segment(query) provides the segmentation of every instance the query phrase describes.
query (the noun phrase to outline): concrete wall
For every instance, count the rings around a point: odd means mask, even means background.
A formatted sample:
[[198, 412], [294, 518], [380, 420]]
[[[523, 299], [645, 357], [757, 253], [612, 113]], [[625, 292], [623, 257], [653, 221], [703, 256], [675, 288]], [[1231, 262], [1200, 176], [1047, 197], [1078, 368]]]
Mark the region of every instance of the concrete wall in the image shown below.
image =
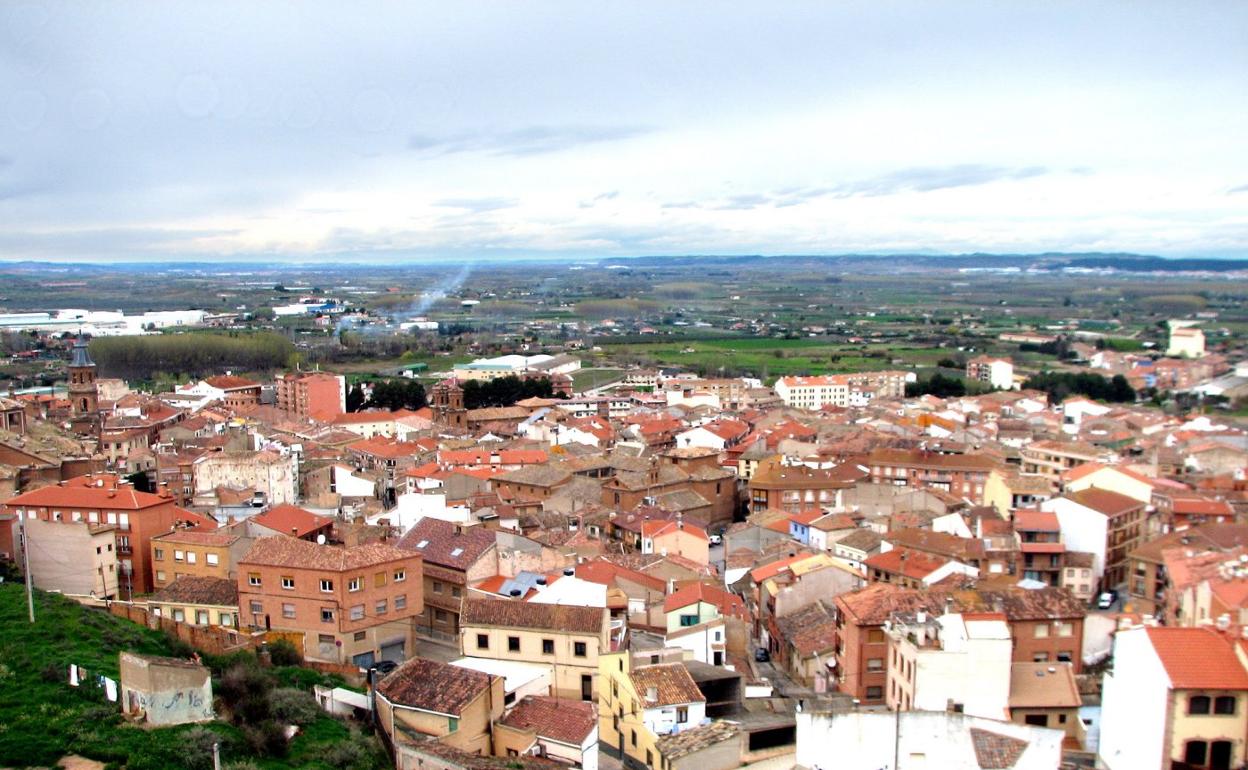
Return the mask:
[[118, 597], [119, 564], [117, 556], [115, 532], [111, 529], [93, 534], [86, 522], [49, 522], [38, 519], [24, 521], [29, 548], [30, 570], [35, 586], [41, 589], [73, 594]]
[[835, 768], [839, 770], [875, 770], [914, 767], [940, 768], [944, 770], [981, 770], [971, 741], [970, 728], [976, 728], [1026, 741], [1028, 745], [1012, 766], [1012, 770], [1054, 770], [1060, 763], [1063, 732], [944, 712], [872, 712], [853, 711], [833, 714], [809, 712], [797, 714], [797, 765], [806, 768]]
[[120, 693], [123, 712], [133, 714], [141, 711], [149, 724], [165, 726], [213, 720], [211, 678], [209, 670], [203, 666], [168, 664], [123, 652], [120, 656]]
[[1103, 682], [1101, 719], [1099, 743], [1099, 760], [1110, 770], [1150, 770], [1163, 768], [1169, 679], [1147, 636], [1146, 629], [1140, 628], [1119, 633], [1115, 639], [1113, 671], [1105, 674]]

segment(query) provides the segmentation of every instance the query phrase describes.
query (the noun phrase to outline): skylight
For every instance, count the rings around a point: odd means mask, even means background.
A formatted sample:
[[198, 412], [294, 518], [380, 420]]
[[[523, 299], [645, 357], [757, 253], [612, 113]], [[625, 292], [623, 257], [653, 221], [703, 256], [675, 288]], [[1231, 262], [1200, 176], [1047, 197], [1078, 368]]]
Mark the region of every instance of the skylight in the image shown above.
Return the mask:
[[427, 540], [421, 540], [416, 546], [417, 549], [423, 549], [428, 545], [429, 541]]

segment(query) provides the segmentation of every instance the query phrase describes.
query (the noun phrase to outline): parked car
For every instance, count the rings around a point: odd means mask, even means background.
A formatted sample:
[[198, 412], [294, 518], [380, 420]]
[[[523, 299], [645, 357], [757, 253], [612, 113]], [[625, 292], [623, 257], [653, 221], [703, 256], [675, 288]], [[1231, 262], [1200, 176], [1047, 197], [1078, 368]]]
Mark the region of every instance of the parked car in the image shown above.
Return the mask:
[[769, 651], [763, 647], [756, 648], [754, 657], [756, 662], [769, 662], [770, 658]]
[[1103, 610], [1109, 610], [1117, 599], [1117, 592], [1112, 590], [1099, 594], [1097, 602], [1097, 608]]

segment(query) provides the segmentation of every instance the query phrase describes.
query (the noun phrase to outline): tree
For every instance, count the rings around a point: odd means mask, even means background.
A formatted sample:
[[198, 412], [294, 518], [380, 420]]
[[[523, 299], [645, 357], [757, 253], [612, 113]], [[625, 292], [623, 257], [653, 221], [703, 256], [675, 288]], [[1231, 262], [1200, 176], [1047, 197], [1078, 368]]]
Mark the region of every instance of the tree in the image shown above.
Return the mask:
[[937, 372], [927, 380], [906, 384], [905, 397], [916, 397], [929, 394], [941, 398], [958, 397], [966, 395], [966, 385], [963, 380], [955, 377], [947, 377]]
[[345, 407], [347, 412], [359, 412], [364, 406], [366, 401], [366, 397], [360, 384], [356, 383], [347, 394]]
[[374, 384], [371, 397], [364, 406], [371, 408], [393, 410], [405, 409], [416, 410], [423, 408], [427, 403], [427, 397], [423, 386], [418, 381], [409, 379], [397, 380], [392, 379], [380, 381]]

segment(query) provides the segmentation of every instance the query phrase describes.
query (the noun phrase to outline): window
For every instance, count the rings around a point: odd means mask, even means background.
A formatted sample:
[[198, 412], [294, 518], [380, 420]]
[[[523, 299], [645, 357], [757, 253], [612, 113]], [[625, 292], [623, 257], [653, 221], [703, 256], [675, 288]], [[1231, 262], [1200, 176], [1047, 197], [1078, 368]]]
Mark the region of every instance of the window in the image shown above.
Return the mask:
[[436, 620], [439, 622], [445, 622], [449, 621], [449, 617], [447, 612], [443, 610], [439, 609], [435, 609], [434, 615]]
[[630, 742], [633, 747], [637, 747], [637, 735], [635, 730], [631, 730]]
[[204, 610], [196, 610], [196, 623], [199, 625], [209, 625], [209, 615], [208, 611]]
[[215, 553], [206, 553], [205, 558], [206, 564], [210, 566], [219, 566], [219, 555]]
[[680, 623], [682, 627], [685, 627], [697, 625], [698, 617], [696, 614], [682, 614], [680, 617]]
[[1035, 726], [1044, 727], [1048, 727], [1048, 718], [1046, 714], [1028, 714], [1024, 716], [1025, 724]]
[[318, 634], [318, 643], [321, 645], [334, 645], [336, 640], [334, 636], [329, 634]]
[[451, 586], [451, 596], [455, 598], [461, 598], [462, 592], [460, 588], [456, 586]]
[[164, 560], [164, 550], [160, 548], [156, 548], [154, 551], [154, 559], [159, 561]]
[[574, 657], [587, 657], [587, 647], [585, 642], [574, 642]]
[[295, 588], [295, 584], [293, 576], [281, 576], [281, 585], [282, 589], [287, 590], [292, 590]]
[[676, 719], [677, 723], [688, 723], [688, 708], [683, 706], [677, 708], [677, 717]]
[[249, 573], [248, 577], [248, 581], [250, 586], [261, 586], [261, 578], [260, 573]]
[[882, 671], [884, 667], [882, 658], [872, 658], [867, 660], [867, 671], [874, 672]]
[[438, 581], [433, 581], [432, 586], [433, 593], [440, 594], [442, 593], [443, 584]]
[[1188, 703], [1188, 713], [1192, 715], [1205, 715], [1210, 713], [1211, 702], [1211, 698], [1207, 696], [1190, 696]]
[[1205, 764], [1207, 756], [1207, 742], [1203, 741], [1189, 741], [1186, 745], [1184, 760], [1187, 764], [1198, 766]]
[[866, 688], [866, 698], [869, 700], [880, 700], [883, 696], [883, 691], [881, 686], [872, 686]]
[[219, 617], [219, 622], [221, 626], [225, 627], [229, 627], [234, 624], [233, 615], [230, 613], [222, 613]]
[[375, 582], [375, 587], [382, 587], [386, 585], [387, 580], [387, 576], [385, 572], [379, 572], [375, 574], [374, 584]]
[[364, 605], [360, 604], [361, 605], [355, 605], [351, 607], [349, 616], [350, 620], [355, 621], [362, 620], [364, 617]]
[[874, 644], [886, 642], [884, 632], [880, 629], [872, 629], [868, 631], [867, 638], [867, 643]]
[[406, 595], [398, 595], [394, 597], [394, 608], [397, 610], [402, 610], [406, 608]]
[[173, 619], [178, 622], [183, 622], [185, 617], [183, 609], [173, 609]]
[[542, 653], [548, 655], [553, 655], [555, 651], [554, 639], [542, 639]]
[[263, 606], [261, 601], [254, 601], [254, 600], [250, 602], [250, 611], [254, 614], [262, 614], [264, 610], [263, 611]]
[[334, 612], [332, 608], [321, 608], [321, 618], [322, 622], [328, 622], [332, 623], [334, 620]]
[[1073, 661], [1073, 653], [1070, 651], [1059, 651], [1056, 656], [1056, 660], [1059, 662], [1069, 663]]
[[455, 717], [448, 717], [448, 732], [454, 733], [458, 730], [459, 719]]
[[1232, 696], [1220, 696], [1215, 699], [1214, 706], [1214, 713], [1220, 715], [1232, 715], [1236, 713], [1236, 697]]
[[477, 634], [477, 649], [489, 649], [489, 639], [487, 634]]
[[156, 573], [156, 580], [162, 582], [166, 580], [166, 573], [159, 569]]
[[388, 611], [388, 602], [386, 599], [382, 599], [375, 602], [375, 611], [378, 615], [382, 614], [386, 614]]
[[1047, 624], [1039, 624], [1034, 627], [1034, 638], [1047, 638], [1049, 635], [1049, 628]]
[[1038, 652], [1033, 654], [1033, 662], [1041, 663], [1048, 662], [1049, 658], [1049, 654], [1046, 652]]
[[353, 634], [353, 641], [357, 642], [361, 642], [366, 640], [367, 636], [367, 631], [358, 631]]
[[333, 581], [328, 579], [321, 579], [320, 582], [320, 588], [321, 592], [329, 593], [334, 591]]
[[395, 570], [393, 577], [394, 582], [403, 582], [406, 578], [404, 570]]
[[[361, 588], [361, 581], [359, 577], [354, 577], [349, 580], [348, 587], [349, 592], [358, 592]], [[322, 581], [322, 590], [324, 590], [324, 581]]]
[[296, 617], [296, 609], [294, 603], [282, 603], [282, 614], [284, 618], [293, 619]]
[[652, 767], [653, 767], [653, 757], [652, 750], [648, 749], [646, 751], [646, 765]]
[[179, 563], [185, 561], [185, 553], [181, 550], [174, 550], [174, 561]]
[[186, 560], [188, 564], [197, 564], [197, 553], [189, 550], [186, 554]]
[[508, 636], [508, 652], [520, 652], [520, 638], [517, 636]]

